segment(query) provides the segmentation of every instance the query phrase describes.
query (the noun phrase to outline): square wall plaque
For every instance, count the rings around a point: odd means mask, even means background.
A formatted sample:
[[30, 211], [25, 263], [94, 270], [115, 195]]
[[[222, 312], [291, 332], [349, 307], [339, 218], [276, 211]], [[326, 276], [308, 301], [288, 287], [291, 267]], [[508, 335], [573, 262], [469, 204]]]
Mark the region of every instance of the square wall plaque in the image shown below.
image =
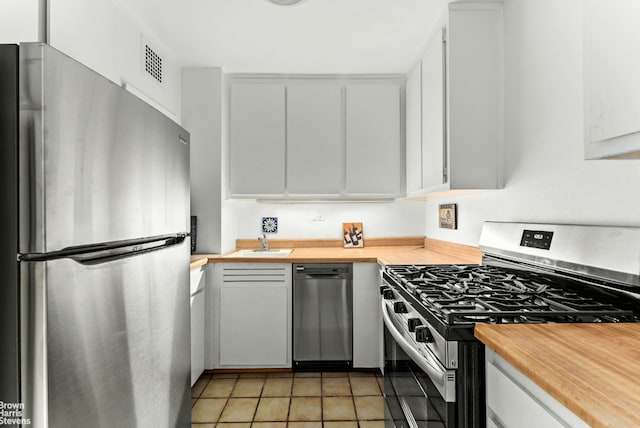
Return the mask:
[[457, 229], [457, 208], [456, 204], [443, 204], [439, 206], [439, 227], [449, 229]]
[[277, 233], [278, 231], [278, 218], [276, 217], [262, 217], [261, 226], [262, 224], [262, 232], [265, 233]]

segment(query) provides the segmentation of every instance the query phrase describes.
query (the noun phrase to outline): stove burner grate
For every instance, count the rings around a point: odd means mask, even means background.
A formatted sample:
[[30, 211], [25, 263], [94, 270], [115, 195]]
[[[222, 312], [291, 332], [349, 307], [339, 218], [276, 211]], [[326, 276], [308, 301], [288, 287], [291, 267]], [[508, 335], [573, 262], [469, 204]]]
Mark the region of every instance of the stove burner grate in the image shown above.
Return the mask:
[[504, 323], [583, 322], [620, 322], [638, 320], [634, 313], [636, 306], [626, 305], [577, 281], [545, 273], [492, 266], [464, 265], [434, 265], [430, 266], [390, 266], [387, 270], [406, 290], [417, 298], [436, 317], [447, 325], [472, 324], [477, 322]]

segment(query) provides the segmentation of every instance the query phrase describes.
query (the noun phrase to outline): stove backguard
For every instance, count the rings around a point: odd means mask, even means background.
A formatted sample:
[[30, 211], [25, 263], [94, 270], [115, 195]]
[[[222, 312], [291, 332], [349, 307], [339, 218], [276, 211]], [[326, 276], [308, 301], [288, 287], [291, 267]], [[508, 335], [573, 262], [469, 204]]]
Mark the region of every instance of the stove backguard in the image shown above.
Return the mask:
[[[631, 293], [640, 294], [640, 227], [579, 225], [493, 222], [485, 222], [480, 237], [479, 246], [484, 255], [483, 264], [491, 263], [495, 260], [502, 260], [530, 266], [534, 268], [547, 269], [573, 276], [587, 277], [599, 282], [617, 284]], [[526, 244], [537, 234], [544, 236], [552, 234], [546, 248]], [[527, 233], [533, 237], [527, 238]]]

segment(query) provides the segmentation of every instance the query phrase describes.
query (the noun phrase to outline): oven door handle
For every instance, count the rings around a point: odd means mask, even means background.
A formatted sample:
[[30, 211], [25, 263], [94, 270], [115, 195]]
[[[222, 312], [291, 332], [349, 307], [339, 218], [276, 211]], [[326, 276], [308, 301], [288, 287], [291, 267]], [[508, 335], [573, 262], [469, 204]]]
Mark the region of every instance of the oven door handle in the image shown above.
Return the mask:
[[[411, 345], [395, 326], [388, 312], [388, 306], [385, 300], [381, 299], [383, 319], [385, 325], [396, 342], [413, 361], [427, 374], [446, 402], [456, 402], [455, 381], [455, 371], [446, 369], [437, 360], [434, 356], [421, 353]], [[429, 349], [425, 350], [430, 353]]]

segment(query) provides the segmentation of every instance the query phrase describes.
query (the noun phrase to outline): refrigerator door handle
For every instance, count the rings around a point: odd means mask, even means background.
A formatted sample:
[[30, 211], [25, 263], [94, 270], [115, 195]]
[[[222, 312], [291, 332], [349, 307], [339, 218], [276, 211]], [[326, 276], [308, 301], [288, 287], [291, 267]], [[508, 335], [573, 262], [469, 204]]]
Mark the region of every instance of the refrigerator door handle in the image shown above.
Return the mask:
[[168, 247], [182, 243], [189, 234], [187, 233], [178, 233], [173, 234], [128, 240], [114, 241], [96, 244], [85, 245], [68, 247], [58, 251], [43, 253], [35, 253], [18, 255], [20, 261], [34, 262], [68, 258], [82, 264], [97, 264], [102, 263]]

